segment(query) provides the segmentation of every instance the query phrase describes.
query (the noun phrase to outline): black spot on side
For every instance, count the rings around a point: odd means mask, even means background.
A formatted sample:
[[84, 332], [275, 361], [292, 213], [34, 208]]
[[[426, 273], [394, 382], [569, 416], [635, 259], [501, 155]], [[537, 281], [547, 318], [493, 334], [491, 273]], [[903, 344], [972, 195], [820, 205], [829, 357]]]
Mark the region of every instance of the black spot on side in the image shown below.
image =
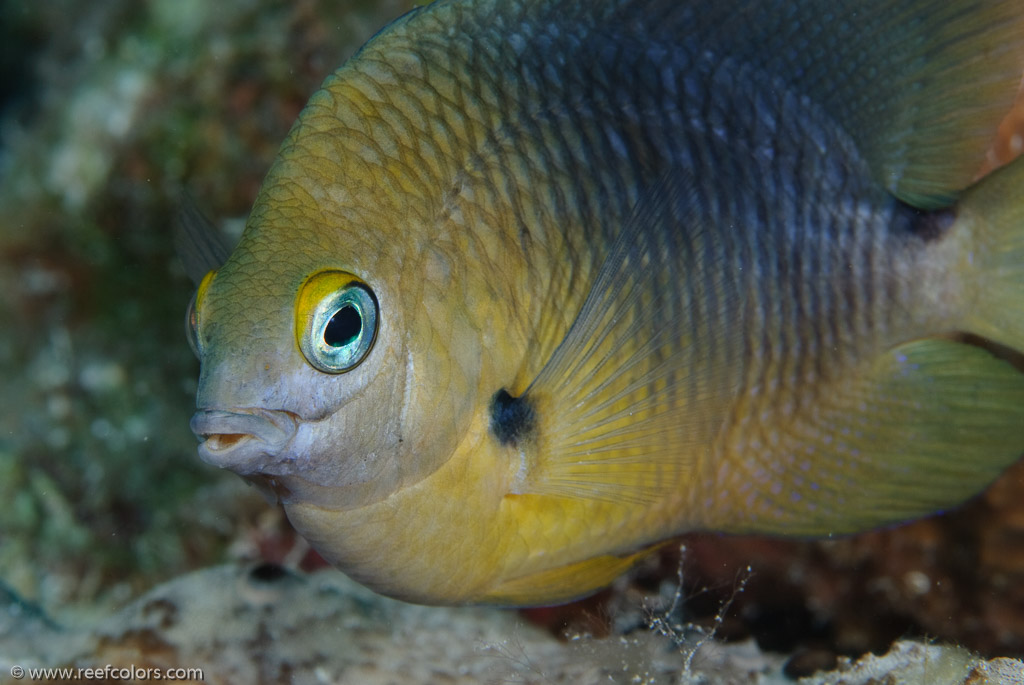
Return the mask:
[[927, 211], [914, 208], [908, 208], [910, 231], [918, 238], [926, 242], [933, 241], [943, 237], [955, 222], [957, 217], [955, 209], [949, 208]]
[[495, 436], [502, 445], [514, 445], [533, 431], [535, 423], [535, 412], [526, 397], [513, 397], [505, 389], [501, 389], [493, 396], [491, 404], [491, 420], [490, 427]]

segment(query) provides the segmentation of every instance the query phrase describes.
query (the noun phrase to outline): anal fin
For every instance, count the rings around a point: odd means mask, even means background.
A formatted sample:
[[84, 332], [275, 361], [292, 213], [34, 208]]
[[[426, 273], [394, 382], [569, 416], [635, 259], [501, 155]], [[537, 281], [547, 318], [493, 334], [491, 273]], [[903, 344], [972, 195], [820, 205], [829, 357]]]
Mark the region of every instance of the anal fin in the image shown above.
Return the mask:
[[[716, 530], [814, 536], [849, 533], [915, 518], [955, 506], [980, 491], [1024, 451], [1024, 375], [979, 347], [944, 339], [926, 339], [903, 344], [868, 363], [856, 377], [849, 376], [820, 394], [817, 402], [803, 408], [787, 425], [750, 432], [729, 446], [714, 491], [705, 502], [708, 526]], [[751, 442], [762, 445], [761, 449], [751, 449]]]

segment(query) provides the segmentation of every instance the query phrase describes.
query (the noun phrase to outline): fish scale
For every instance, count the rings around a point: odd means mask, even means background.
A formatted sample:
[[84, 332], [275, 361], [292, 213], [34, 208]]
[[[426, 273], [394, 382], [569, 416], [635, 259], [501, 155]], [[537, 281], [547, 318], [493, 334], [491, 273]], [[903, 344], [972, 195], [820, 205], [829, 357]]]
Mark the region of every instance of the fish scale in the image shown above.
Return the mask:
[[193, 427], [203, 460], [232, 469], [282, 503], [292, 523], [329, 562], [382, 593], [426, 603], [540, 604], [564, 601], [598, 589], [671, 537], [690, 530], [801, 536], [842, 534], [914, 518], [961, 502], [982, 488], [1024, 450], [1024, 375], [1000, 357], [999, 346], [1024, 350], [1024, 206], [1019, 201], [1024, 165], [1017, 163], [972, 186], [994, 128], [1011, 103], [1024, 69], [1024, 12], [1011, 0], [792, 0], [441, 0], [397, 19], [329, 77], [301, 114], [264, 183], [238, 247], [224, 264], [209, 263], [187, 320], [202, 367]]

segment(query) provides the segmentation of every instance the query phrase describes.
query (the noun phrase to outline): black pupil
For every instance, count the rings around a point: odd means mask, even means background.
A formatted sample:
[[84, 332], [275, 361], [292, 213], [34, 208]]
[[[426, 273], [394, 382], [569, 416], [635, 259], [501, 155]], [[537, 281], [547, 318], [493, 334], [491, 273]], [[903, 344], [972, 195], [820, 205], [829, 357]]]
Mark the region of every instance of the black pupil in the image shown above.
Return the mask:
[[330, 320], [325, 328], [323, 337], [326, 344], [333, 347], [343, 347], [355, 340], [361, 331], [362, 325], [360, 314], [354, 306], [348, 305], [338, 310]]

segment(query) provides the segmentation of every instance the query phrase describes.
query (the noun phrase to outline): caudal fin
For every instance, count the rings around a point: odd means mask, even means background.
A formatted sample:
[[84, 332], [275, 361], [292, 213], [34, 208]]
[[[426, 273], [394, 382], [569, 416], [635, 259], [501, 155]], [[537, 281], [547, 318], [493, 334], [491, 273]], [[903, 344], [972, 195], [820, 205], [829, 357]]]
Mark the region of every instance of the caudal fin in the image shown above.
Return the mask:
[[1024, 353], [1024, 158], [1019, 160], [991, 174], [964, 194], [958, 216], [970, 234], [966, 251], [962, 258], [962, 267], [969, 275], [964, 281], [970, 289], [964, 329]]

